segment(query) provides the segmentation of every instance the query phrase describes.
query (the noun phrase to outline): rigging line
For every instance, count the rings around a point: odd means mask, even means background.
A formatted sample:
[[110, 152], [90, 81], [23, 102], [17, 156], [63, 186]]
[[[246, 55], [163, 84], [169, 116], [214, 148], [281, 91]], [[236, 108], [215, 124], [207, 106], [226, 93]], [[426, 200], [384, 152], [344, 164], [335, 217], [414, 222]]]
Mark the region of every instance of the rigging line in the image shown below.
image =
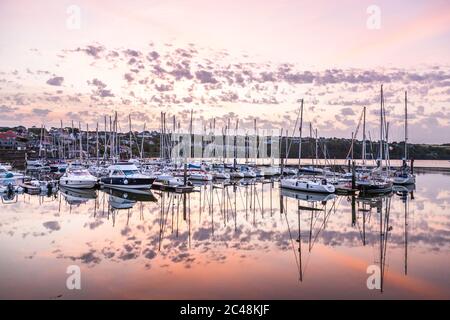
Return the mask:
[[[289, 141], [287, 153], [285, 156], [286, 160], [287, 159], [290, 152], [291, 147], [292, 145], [292, 141], [296, 131], [298, 120], [299, 122], [301, 112], [301, 108], [300, 107], [297, 116], [297, 118], [295, 122], [293, 131], [292, 132], [291, 139], [289, 139]], [[298, 142], [301, 143], [301, 141]]]
[[290, 235], [291, 244], [295, 259], [298, 271], [299, 269], [300, 271], [300, 267], [297, 255], [297, 252], [295, 251], [294, 242], [292, 238], [292, 235], [290, 229], [289, 223], [287, 217], [287, 213], [284, 214], [285, 217], [288, 229], [289, 237]]
[[[326, 223], [331, 215], [332, 211], [336, 204], [336, 201], [334, 201], [333, 204], [324, 218], [322, 225], [319, 229], [314, 238], [311, 246], [311, 250], [313, 248], [316, 241], [320, 233], [323, 229], [325, 227]], [[340, 196], [338, 204], [336, 207], [336, 209], [338, 208], [340, 203], [342, 199]]]

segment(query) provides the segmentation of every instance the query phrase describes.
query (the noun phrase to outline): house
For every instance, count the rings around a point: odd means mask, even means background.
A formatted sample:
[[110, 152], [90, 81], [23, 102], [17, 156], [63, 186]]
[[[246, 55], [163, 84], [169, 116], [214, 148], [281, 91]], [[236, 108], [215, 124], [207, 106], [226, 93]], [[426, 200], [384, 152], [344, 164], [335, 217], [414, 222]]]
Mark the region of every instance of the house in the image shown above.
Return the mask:
[[0, 132], [0, 148], [3, 149], [17, 149], [23, 145], [23, 142], [22, 142], [17, 139], [18, 135], [14, 132], [11, 130], [9, 130], [5, 132]]

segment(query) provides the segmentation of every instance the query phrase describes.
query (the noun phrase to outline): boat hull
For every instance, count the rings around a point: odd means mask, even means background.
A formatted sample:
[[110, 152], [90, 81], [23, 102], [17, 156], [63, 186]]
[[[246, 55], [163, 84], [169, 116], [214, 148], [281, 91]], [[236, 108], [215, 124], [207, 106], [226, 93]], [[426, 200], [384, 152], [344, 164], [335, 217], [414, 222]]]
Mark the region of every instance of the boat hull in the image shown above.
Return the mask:
[[393, 183], [393, 184], [400, 185], [406, 185], [415, 184], [415, 176], [409, 176], [407, 177], [395, 177], [392, 179]]
[[299, 191], [317, 193], [333, 193], [335, 192], [335, 188], [334, 186], [329, 184], [325, 184], [311, 183], [307, 181], [281, 181], [280, 186], [281, 184], [281, 188], [284, 188], [292, 190]]
[[103, 185], [112, 188], [127, 190], [130, 189], [150, 189], [152, 185], [156, 178], [132, 178], [110, 177], [105, 177], [100, 180]]
[[78, 181], [76, 180], [60, 179], [60, 186], [62, 186], [66, 188], [86, 189], [90, 189], [94, 188], [97, 184], [97, 181], [91, 180], [92, 181], [87, 180], [83, 181], [82, 180]]

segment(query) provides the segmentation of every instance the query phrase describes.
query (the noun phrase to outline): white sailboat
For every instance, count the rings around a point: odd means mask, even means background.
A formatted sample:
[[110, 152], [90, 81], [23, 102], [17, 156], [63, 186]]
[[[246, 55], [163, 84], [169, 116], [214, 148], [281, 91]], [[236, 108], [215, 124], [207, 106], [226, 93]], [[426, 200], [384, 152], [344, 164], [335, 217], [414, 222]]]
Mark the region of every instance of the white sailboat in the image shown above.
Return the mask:
[[408, 138], [407, 117], [407, 93], [405, 90], [405, 129], [404, 134], [405, 132], [404, 153], [403, 164], [402, 166], [399, 170], [395, 172], [393, 177], [392, 178], [393, 183], [399, 185], [406, 185], [415, 184], [416, 176], [411, 172], [411, 168], [407, 166], [408, 157], [407, 142]]
[[327, 182], [327, 180], [325, 179], [312, 180], [308, 179], [291, 178], [289, 179], [283, 179], [280, 183], [282, 188], [285, 188], [293, 190], [310, 192], [323, 193], [335, 193], [335, 186]]
[[[283, 188], [292, 190], [319, 193], [335, 193], [335, 186], [331, 184], [324, 178], [313, 179], [305, 178], [297, 177], [299, 178], [292, 178], [282, 179], [280, 182], [280, 187]], [[303, 100], [302, 98], [300, 112], [301, 116], [300, 118], [299, 133], [300, 137], [299, 142], [300, 143], [299, 150], [301, 150], [302, 123], [303, 121]], [[299, 164], [300, 162], [301, 152], [299, 152]]]

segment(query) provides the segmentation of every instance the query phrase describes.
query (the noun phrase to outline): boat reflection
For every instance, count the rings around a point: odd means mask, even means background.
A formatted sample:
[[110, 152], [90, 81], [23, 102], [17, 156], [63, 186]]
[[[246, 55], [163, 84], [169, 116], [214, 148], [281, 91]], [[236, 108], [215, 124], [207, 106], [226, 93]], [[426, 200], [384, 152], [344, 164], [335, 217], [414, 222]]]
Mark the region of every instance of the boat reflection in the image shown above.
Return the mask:
[[129, 190], [125, 191], [117, 189], [109, 188], [104, 188], [100, 189], [105, 193], [114, 197], [130, 201], [137, 202], [157, 202], [157, 199], [150, 190]]
[[336, 194], [326, 194], [307, 192], [298, 191], [282, 188], [280, 192], [281, 196], [286, 197], [293, 198], [299, 200], [303, 200], [313, 202], [324, 202], [332, 200], [336, 198]]
[[[328, 269], [307, 266], [334, 257], [344, 259], [356, 251], [363, 264], [378, 266], [380, 273], [380, 293], [384, 291], [390, 279], [388, 268], [388, 255], [402, 253], [404, 274], [408, 275], [408, 234], [409, 204], [414, 198], [414, 189], [402, 187], [389, 194], [368, 196], [345, 196], [304, 192], [278, 188], [277, 182], [268, 180], [242, 179], [240, 180], [196, 184], [195, 192], [183, 193], [160, 191], [119, 190], [108, 188], [97, 190], [76, 190], [61, 188], [59, 197], [71, 205], [86, 204], [75, 211], [86, 215], [77, 217], [83, 226], [94, 225], [83, 235], [90, 244], [89, 250], [95, 250], [99, 258], [97, 263], [104, 261], [122, 263], [116, 255], [115, 260], [108, 255], [102, 256], [103, 252], [127, 252], [122, 256], [136, 258], [136, 265], [149, 259], [160, 265], [173, 266], [178, 263], [185, 263], [187, 268], [199, 268], [205, 263], [227, 263], [229, 259], [238, 269], [243, 265], [263, 262], [269, 265], [274, 261], [283, 261], [284, 278], [295, 286], [305, 286], [316, 280], [318, 274], [329, 278]], [[94, 232], [98, 232], [97, 239], [112, 239], [106, 243], [96, 239]], [[405, 227], [402, 233], [398, 232], [400, 223]], [[84, 257], [82, 251], [74, 257]], [[394, 214], [390, 214], [393, 202]], [[60, 223], [63, 230], [67, 224]]]
[[97, 194], [96, 190], [92, 189], [78, 189], [62, 187], [62, 185], [59, 189], [61, 194], [69, 205], [78, 205], [86, 203], [90, 200], [95, 199], [97, 198]]

